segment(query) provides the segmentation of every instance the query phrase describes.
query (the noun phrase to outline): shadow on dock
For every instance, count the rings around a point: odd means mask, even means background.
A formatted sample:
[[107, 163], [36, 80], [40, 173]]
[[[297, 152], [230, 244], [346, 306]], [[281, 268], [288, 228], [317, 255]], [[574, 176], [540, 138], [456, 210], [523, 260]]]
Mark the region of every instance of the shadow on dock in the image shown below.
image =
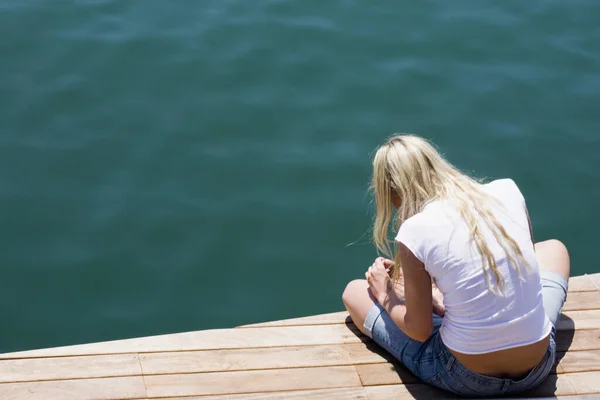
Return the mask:
[[557, 383], [558, 379], [557, 370], [558, 365], [570, 347], [574, 337], [575, 331], [575, 323], [571, 318], [564, 314], [560, 316], [569, 329], [566, 330], [557, 331], [555, 338], [557, 350], [555, 364], [550, 374], [542, 384], [537, 388], [523, 393], [518, 396], [520, 399], [523, 396], [533, 397], [550, 396], [554, 396], [557, 391]]
[[423, 382], [411, 372], [388, 352], [375, 343], [373, 340], [360, 332], [349, 316], [345, 320], [346, 326], [364, 343], [367, 349], [379, 355], [389, 363], [389, 368], [395, 372], [406, 389], [414, 399], [430, 400], [434, 395], [436, 399], [454, 399], [459, 398], [452, 394], [432, 387], [423, 385]]
[[[360, 332], [349, 316], [345, 320], [345, 326], [352, 332], [363, 342], [367, 349], [379, 355], [391, 364], [389, 368], [397, 374], [408, 392], [412, 395], [414, 399], [431, 399], [433, 388], [429, 387], [425, 392], [423, 382], [413, 374], [389, 353], [378, 345], [368, 337]], [[556, 369], [559, 363], [570, 347], [574, 336], [575, 322], [569, 317], [563, 314], [561, 318], [566, 321], [570, 329], [556, 332], [557, 351], [555, 365], [552, 370], [551, 373], [540, 387], [514, 396], [507, 396], [507, 398], [539, 397], [552, 398], [558, 398], [546, 396], [554, 396], [557, 389], [557, 383], [558, 377]], [[436, 398], [445, 399], [457, 399], [458, 397], [450, 393], [439, 390]]]

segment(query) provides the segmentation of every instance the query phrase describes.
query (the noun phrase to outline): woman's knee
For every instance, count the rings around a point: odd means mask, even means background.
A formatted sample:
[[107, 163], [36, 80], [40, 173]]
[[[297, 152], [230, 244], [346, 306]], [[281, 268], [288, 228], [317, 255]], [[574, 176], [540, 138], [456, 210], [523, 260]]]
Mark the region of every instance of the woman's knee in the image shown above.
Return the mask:
[[570, 273], [570, 258], [567, 247], [560, 240], [554, 239], [544, 241], [535, 244], [535, 250], [538, 257], [539, 265], [540, 269], [552, 271], [558, 273], [568, 280]]
[[342, 295], [342, 300], [346, 307], [350, 306], [359, 298], [364, 296], [367, 292], [368, 288], [368, 284], [366, 280], [362, 279], [357, 279], [349, 282], [346, 287]]
[[354, 280], [349, 282], [342, 295], [343, 302], [352, 320], [359, 330], [364, 333], [364, 321], [371, 308], [374, 304], [374, 300], [370, 294], [369, 286], [366, 280]]

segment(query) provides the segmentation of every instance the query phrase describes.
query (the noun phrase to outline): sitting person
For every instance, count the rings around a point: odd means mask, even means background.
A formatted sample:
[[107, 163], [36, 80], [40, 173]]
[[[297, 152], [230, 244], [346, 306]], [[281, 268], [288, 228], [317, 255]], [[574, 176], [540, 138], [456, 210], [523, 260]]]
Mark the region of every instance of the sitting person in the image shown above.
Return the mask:
[[[380, 252], [393, 259], [377, 258], [366, 273], [366, 280], [354, 280], [348, 284], [342, 296], [344, 304], [357, 327], [427, 384], [464, 396], [480, 396], [519, 393], [540, 385], [549, 374], [555, 362], [555, 327], [567, 294], [570, 263], [566, 247], [556, 239], [534, 244], [528, 211], [523, 195], [512, 179], [502, 179], [483, 184], [463, 174], [442, 157], [428, 141], [414, 135], [400, 135], [391, 138], [378, 149], [374, 158], [372, 184], [376, 205], [376, 214], [373, 230], [374, 243]], [[392, 251], [388, 237], [388, 228], [393, 217], [397, 233]]]

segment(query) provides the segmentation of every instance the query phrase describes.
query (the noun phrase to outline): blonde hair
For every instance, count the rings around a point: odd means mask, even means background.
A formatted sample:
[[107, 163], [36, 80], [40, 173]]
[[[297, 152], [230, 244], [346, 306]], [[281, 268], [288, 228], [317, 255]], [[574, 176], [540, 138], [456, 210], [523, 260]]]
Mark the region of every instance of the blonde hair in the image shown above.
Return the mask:
[[521, 276], [521, 264], [529, 267], [518, 245], [508, 234], [492, 213], [490, 204], [496, 200], [484, 192], [479, 182], [464, 174], [443, 158], [429, 142], [422, 138], [412, 135], [395, 135], [377, 149], [373, 162], [372, 188], [376, 204], [376, 212], [373, 229], [373, 241], [379, 252], [397, 261], [392, 274], [395, 283], [401, 278], [400, 257], [392, 255], [388, 235], [389, 224], [395, 214], [392, 205], [393, 196], [398, 198], [399, 207], [396, 213], [396, 229], [399, 229], [403, 222], [421, 211], [430, 202], [443, 199], [452, 201], [456, 206], [467, 227], [480, 255], [489, 287], [495, 293], [501, 293], [504, 285], [504, 279], [500, 273], [495, 259], [484, 237], [479, 218], [487, 225], [519, 276]]

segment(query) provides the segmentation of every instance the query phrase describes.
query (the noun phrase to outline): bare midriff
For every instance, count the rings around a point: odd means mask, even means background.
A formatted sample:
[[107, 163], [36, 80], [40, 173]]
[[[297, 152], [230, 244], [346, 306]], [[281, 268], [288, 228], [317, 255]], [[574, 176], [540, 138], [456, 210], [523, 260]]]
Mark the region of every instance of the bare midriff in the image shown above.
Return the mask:
[[466, 367], [471, 370], [480, 374], [493, 377], [519, 380], [523, 378], [540, 362], [548, 347], [551, 336], [547, 337], [538, 342], [527, 345], [484, 354], [465, 354], [449, 349], [452, 354]]

